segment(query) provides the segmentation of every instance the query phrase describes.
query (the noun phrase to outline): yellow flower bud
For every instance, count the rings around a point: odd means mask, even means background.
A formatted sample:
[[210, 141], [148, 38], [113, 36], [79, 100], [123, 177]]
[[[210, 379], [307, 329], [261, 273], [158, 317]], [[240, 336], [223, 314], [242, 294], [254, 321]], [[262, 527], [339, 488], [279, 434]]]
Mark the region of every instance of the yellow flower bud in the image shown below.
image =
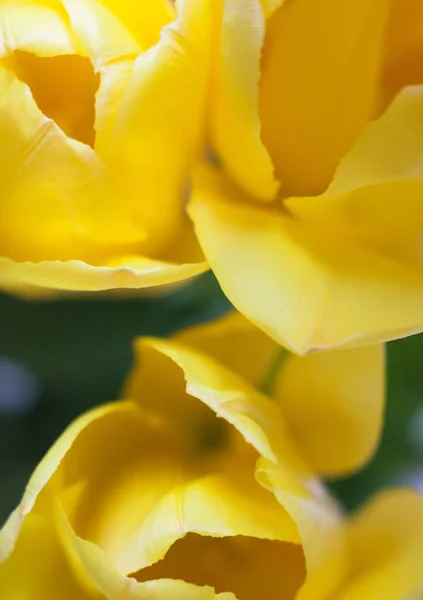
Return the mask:
[[210, 137], [223, 169], [201, 168], [196, 176], [190, 211], [201, 246], [223, 289], [236, 308], [282, 345], [301, 355], [312, 349], [376, 343], [393, 339], [423, 330], [423, 262], [421, 248], [423, 225], [423, 87], [406, 85], [423, 83], [421, 60], [423, 53], [423, 4], [418, 0], [320, 0], [226, 0], [221, 39], [210, 103]]
[[36, 469], [21, 503], [0, 533], [0, 579], [4, 600], [65, 598], [122, 600], [126, 598], [230, 600], [284, 599], [325, 600], [337, 591], [351, 569], [349, 558], [349, 537], [342, 512], [319, 478], [320, 473], [334, 474], [354, 470], [370, 457], [379, 436], [383, 401], [384, 364], [382, 347], [370, 347], [301, 358], [290, 356], [236, 313], [217, 323], [188, 330], [171, 340], [139, 339], [136, 343], [136, 362], [119, 402], [100, 407], [79, 418], [68, 428]]
[[180, 0], [176, 5], [166, 0], [68, 0], [3, 0], [0, 4], [0, 177], [1, 185], [0, 216], [0, 287], [18, 291], [91, 290], [150, 287], [183, 280], [207, 269], [185, 213], [190, 169], [203, 151], [206, 98], [214, 40], [221, 12], [219, 0]]

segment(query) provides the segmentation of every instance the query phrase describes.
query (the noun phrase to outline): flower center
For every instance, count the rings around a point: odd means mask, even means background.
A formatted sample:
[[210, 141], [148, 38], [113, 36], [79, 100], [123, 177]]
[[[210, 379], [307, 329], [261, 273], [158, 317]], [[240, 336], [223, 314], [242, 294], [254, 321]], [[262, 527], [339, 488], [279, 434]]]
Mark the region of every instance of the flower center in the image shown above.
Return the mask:
[[30, 53], [21, 51], [16, 51], [2, 62], [10, 70], [22, 81], [28, 85], [35, 101], [46, 117], [53, 119], [60, 128], [70, 137], [87, 144], [93, 147], [95, 136], [94, 124], [95, 116], [95, 95], [98, 89], [100, 81], [100, 76], [94, 72], [93, 66], [88, 58], [75, 55], [67, 55], [48, 57], [40, 57]]

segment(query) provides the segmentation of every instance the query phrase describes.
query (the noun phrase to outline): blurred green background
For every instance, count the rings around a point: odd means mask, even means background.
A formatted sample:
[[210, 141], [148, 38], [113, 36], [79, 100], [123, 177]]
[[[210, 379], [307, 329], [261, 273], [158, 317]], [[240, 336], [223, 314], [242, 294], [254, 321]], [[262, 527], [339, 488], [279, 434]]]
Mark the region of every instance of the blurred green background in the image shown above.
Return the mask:
[[[131, 363], [132, 339], [139, 335], [167, 335], [185, 326], [210, 320], [229, 310], [230, 306], [212, 275], [208, 273], [187, 286], [165, 297], [130, 298], [125, 300], [98, 296], [81, 299], [29, 302], [0, 294], [0, 523], [18, 502], [30, 474], [47, 449], [73, 418], [88, 408], [116, 398], [123, 379]], [[388, 394], [385, 430], [380, 450], [369, 466], [357, 476], [341, 481], [331, 482], [331, 487], [348, 508], [353, 508], [376, 489], [391, 484], [411, 484], [423, 490], [423, 334], [388, 344]]]

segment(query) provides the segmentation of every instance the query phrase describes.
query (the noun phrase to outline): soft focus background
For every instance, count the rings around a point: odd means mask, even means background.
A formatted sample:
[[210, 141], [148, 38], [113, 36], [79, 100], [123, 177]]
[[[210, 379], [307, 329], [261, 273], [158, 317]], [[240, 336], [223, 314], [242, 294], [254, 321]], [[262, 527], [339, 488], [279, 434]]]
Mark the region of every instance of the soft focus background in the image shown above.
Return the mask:
[[[86, 299], [28, 302], [0, 294], [0, 525], [18, 502], [30, 474], [45, 452], [72, 419], [85, 410], [102, 402], [116, 399], [123, 379], [131, 363], [132, 339], [139, 335], [167, 335], [188, 325], [212, 319], [229, 310], [230, 306], [212, 275], [206, 274], [187, 286], [164, 297], [147, 296], [122, 300], [108, 296], [90, 296]], [[331, 487], [348, 508], [353, 508], [375, 490], [388, 484], [411, 484], [423, 490], [423, 334], [388, 344], [388, 394], [385, 430], [380, 451], [365, 471], [347, 480], [332, 482]]]

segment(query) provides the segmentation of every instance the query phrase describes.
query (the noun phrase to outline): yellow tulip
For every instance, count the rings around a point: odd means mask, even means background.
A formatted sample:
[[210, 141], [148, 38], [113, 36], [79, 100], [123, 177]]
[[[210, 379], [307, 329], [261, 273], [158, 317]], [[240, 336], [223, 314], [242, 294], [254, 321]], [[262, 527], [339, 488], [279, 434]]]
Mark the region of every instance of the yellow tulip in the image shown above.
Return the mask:
[[51, 449], [33, 474], [23, 499], [0, 533], [0, 583], [4, 600], [35, 600], [108, 598], [112, 600], [137, 599], [256, 600], [260, 598], [274, 599], [326, 600], [349, 575], [348, 543], [343, 515], [319, 479], [319, 475], [348, 472], [361, 466], [370, 456], [379, 437], [383, 407], [384, 367], [383, 348], [375, 346], [301, 358], [287, 354], [236, 313], [215, 324], [186, 331], [171, 340], [141, 339], [136, 342], [136, 364], [125, 387], [121, 401], [93, 410], [73, 423]]
[[220, 0], [179, 0], [175, 6], [166, 0], [27, 0], [4, 0], [0, 1], [0, 179], [2, 187], [0, 203], [0, 287], [18, 291], [61, 290], [95, 290], [148, 287], [183, 280], [207, 269], [185, 213], [189, 171], [204, 147], [206, 93], [209, 83], [210, 62], [221, 11]]
[[407, 84], [423, 83], [423, 4], [418, 0], [320, 0], [227, 0], [224, 11], [220, 49], [216, 65], [210, 116], [211, 141], [223, 169], [201, 168], [196, 177], [190, 210], [202, 248], [223, 289], [236, 308], [282, 345], [299, 354], [313, 349], [355, 345], [385, 341], [423, 330], [423, 266], [421, 243], [423, 228], [423, 87], [402, 88]]

